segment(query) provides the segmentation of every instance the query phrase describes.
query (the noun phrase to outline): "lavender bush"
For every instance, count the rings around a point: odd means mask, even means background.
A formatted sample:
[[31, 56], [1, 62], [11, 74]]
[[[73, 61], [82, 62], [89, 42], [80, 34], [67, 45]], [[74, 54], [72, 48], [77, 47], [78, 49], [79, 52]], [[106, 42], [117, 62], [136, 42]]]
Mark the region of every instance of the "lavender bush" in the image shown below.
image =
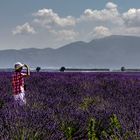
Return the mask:
[[27, 105], [23, 107], [20, 107], [14, 103], [12, 94], [11, 79], [11, 73], [0, 73], [0, 139], [7, 140], [27, 140], [31, 139], [38, 140], [95, 140], [93, 139], [102, 140], [109, 140], [113, 139], [118, 140], [130, 140], [128, 139], [136, 140], [140, 140], [140, 73], [81, 73], [63, 72], [65, 73], [53, 72], [43, 73], [31, 73], [31, 78], [26, 79], [26, 93]]

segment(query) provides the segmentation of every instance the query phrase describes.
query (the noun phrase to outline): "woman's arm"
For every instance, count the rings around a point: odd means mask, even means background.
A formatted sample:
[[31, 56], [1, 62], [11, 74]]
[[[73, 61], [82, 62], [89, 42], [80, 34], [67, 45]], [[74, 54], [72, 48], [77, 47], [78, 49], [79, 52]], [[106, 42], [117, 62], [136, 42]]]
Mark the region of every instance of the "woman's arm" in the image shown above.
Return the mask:
[[28, 65], [24, 64], [24, 65], [27, 69], [27, 76], [30, 76], [30, 70]]

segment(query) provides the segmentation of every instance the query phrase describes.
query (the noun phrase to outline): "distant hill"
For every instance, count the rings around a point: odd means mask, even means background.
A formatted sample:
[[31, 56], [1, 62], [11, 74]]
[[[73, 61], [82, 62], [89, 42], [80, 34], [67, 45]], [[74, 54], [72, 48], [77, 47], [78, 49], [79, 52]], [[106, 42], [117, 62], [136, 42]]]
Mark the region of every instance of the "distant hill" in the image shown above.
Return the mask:
[[123, 66], [128, 67], [140, 67], [140, 37], [130, 36], [125, 36], [114, 35], [99, 39], [97, 39], [93, 40], [87, 43], [82, 41], [74, 42], [70, 44], [64, 46], [57, 49], [46, 48], [44, 49], [37, 49], [33, 48], [17, 50], [4, 50], [0, 51], [0, 67], [13, 67], [13, 64], [18, 61], [29, 64], [30, 66], [35, 67], [39, 66], [42, 67], [62, 67], [60, 66], [79, 68], [99, 68], [97, 67], [104, 68], [115, 68]]

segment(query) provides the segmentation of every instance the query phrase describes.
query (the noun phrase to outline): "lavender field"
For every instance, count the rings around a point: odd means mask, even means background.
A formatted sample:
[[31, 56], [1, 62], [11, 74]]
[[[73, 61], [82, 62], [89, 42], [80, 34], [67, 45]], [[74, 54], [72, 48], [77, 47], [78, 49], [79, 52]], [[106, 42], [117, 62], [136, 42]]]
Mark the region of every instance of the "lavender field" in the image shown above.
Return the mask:
[[31, 73], [31, 77], [26, 80], [26, 93], [27, 105], [23, 107], [20, 107], [15, 104], [13, 100], [11, 82], [11, 73], [0, 73], [0, 140], [140, 140], [140, 73], [103, 73], [90, 73], [58, 72], [49, 72], [43, 73]]

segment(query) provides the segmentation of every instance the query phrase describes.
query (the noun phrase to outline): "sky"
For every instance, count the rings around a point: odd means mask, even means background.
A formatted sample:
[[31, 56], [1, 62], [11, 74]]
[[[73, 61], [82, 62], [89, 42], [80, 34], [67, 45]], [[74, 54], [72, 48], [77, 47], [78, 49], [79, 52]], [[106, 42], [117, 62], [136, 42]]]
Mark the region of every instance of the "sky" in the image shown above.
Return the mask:
[[72, 42], [79, 41], [83, 41], [88, 42], [94, 39], [100, 38], [112, 35], [127, 35], [140, 36], [140, 0], [0, 0], [0, 50], [9, 49], [37, 48], [52, 48], [56, 49]]

